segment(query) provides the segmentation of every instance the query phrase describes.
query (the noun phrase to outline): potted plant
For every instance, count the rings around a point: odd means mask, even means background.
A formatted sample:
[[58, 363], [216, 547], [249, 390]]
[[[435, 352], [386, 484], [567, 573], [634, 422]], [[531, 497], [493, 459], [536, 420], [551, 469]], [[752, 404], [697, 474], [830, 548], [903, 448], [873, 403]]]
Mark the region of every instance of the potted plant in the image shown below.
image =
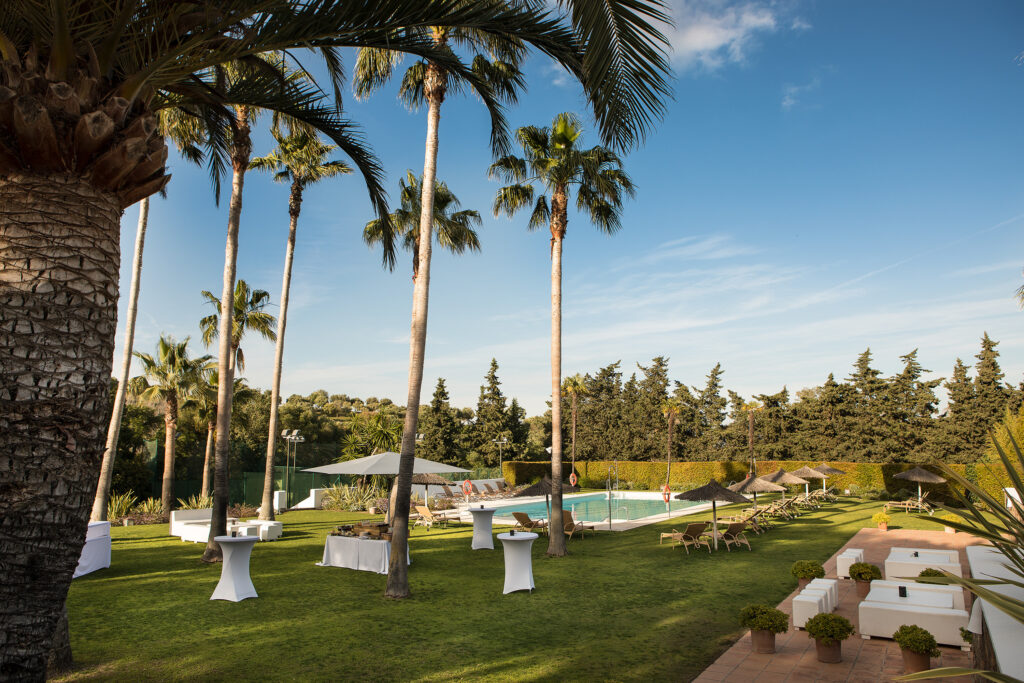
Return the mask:
[[771, 654], [775, 653], [775, 635], [788, 631], [789, 615], [775, 608], [766, 605], [754, 604], [741, 609], [739, 615], [740, 625], [751, 630], [752, 651], [756, 653]]
[[881, 570], [876, 566], [872, 564], [861, 562], [851, 564], [849, 571], [850, 578], [855, 581], [857, 593], [860, 598], [866, 597], [870, 589], [870, 582], [874, 580], [882, 578]]
[[[953, 513], [947, 512], [939, 517], [945, 521], [961, 523], [964, 521], [961, 516]], [[944, 524], [944, 529], [945, 533], [954, 534], [956, 533], [956, 529], [953, 527]]]
[[888, 525], [891, 521], [891, 517], [884, 512], [878, 512], [872, 516], [872, 521], [881, 531], [887, 531]]
[[936, 640], [930, 632], [916, 625], [902, 625], [892, 636], [901, 649], [904, 662], [904, 669], [906, 674], [921, 672], [930, 668], [930, 658], [940, 656]]
[[791, 568], [792, 575], [798, 580], [799, 588], [803, 589], [813, 578], [824, 578], [826, 574], [824, 569], [821, 563], [811, 560], [799, 560], [794, 563]]
[[933, 568], [926, 568], [920, 572], [918, 578], [927, 577], [944, 577], [945, 573], [940, 570]]
[[854, 632], [851, 622], [844, 617], [831, 613], [819, 613], [807, 621], [804, 627], [810, 637], [815, 639], [818, 662], [829, 663], [837, 663], [841, 661], [841, 642], [851, 636]]

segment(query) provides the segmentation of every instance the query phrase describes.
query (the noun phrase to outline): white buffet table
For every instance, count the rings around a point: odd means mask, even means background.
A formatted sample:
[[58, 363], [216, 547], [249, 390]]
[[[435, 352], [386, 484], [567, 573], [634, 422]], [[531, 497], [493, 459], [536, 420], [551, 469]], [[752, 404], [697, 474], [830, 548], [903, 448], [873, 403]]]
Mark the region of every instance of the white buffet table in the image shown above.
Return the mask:
[[[386, 540], [376, 540], [356, 537], [336, 536], [327, 535], [322, 562], [318, 566], [340, 567], [363, 571], [369, 571], [386, 575], [388, 571], [391, 548], [390, 542]], [[407, 547], [407, 563], [411, 563], [409, 556]]]
[[255, 536], [217, 536], [213, 539], [221, 546], [223, 559], [221, 578], [210, 600], [224, 600], [236, 602], [252, 597], [258, 597], [249, 575], [249, 564], [252, 548], [259, 539]]
[[90, 522], [88, 526], [85, 543], [82, 549], [79, 562], [73, 574], [74, 578], [111, 566], [111, 548], [110, 521], [101, 522]]
[[513, 535], [506, 533], [499, 534], [498, 538], [502, 543], [504, 549], [505, 571], [504, 594], [520, 590], [531, 590], [535, 588], [532, 570], [532, 556], [531, 551], [533, 542], [538, 538], [538, 534], [531, 532], [518, 532]]
[[496, 510], [495, 508], [475, 507], [469, 506], [468, 511], [472, 514], [473, 520], [473, 528], [472, 549], [493, 549], [493, 533], [492, 526], [493, 516]]

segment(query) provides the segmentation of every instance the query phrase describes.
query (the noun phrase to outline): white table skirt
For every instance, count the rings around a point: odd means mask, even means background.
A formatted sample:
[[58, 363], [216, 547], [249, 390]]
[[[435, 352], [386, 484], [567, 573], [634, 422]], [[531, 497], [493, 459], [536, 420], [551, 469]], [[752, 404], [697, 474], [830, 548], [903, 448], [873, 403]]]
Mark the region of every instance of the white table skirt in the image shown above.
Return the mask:
[[493, 517], [496, 510], [492, 508], [471, 507], [467, 510], [472, 514], [473, 522], [473, 535], [471, 548], [474, 550], [479, 549], [493, 549], [493, 526], [492, 528]]
[[220, 545], [223, 557], [221, 578], [210, 600], [224, 600], [236, 602], [252, 597], [259, 597], [251, 581], [249, 570], [249, 564], [252, 548], [258, 540], [256, 536], [244, 537], [216, 536], [213, 540]]
[[[369, 571], [386, 575], [388, 571], [391, 546], [389, 541], [383, 540], [362, 539], [357, 537], [335, 536], [327, 535], [321, 566], [341, 567], [363, 571]], [[407, 546], [407, 562], [411, 563], [409, 556]]]
[[79, 562], [73, 575], [74, 578], [105, 568], [109, 568], [111, 561], [110, 521], [89, 522], [85, 544], [82, 549]]
[[505, 571], [504, 594], [520, 590], [534, 590], [534, 584], [532, 569], [532, 556], [531, 551], [533, 542], [538, 538], [538, 534], [530, 532], [518, 532], [513, 536], [507, 533], [498, 534], [498, 538], [502, 543], [504, 549]]

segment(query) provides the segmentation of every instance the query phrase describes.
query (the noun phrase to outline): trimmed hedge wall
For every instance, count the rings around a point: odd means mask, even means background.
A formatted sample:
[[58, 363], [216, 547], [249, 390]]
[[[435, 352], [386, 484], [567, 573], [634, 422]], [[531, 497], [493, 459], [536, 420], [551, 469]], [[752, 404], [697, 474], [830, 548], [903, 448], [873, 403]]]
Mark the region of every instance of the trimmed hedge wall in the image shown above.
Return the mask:
[[[665, 462], [633, 461], [576, 461], [576, 471], [582, 486], [592, 488], [603, 488], [610, 470], [613, 480], [617, 475], [620, 482], [630, 482], [639, 489], [658, 490], [665, 483], [666, 467]], [[896, 474], [914, 468], [914, 463], [889, 464], [871, 463], [826, 462], [846, 474], [830, 476], [826, 484], [839, 490], [855, 487], [862, 490], [877, 489], [894, 493], [902, 489], [916, 489], [916, 483], [894, 478]], [[687, 490], [706, 484], [711, 477], [724, 484], [746, 478], [749, 464], [742, 461], [682, 462], [672, 462], [670, 487], [675, 490]], [[1009, 484], [1009, 478], [1001, 464], [950, 465], [953, 470], [977, 483], [998, 501], [1003, 499], [1001, 489]], [[506, 461], [503, 465], [503, 474], [507, 483], [514, 485], [534, 482], [551, 473], [550, 462]], [[820, 465], [822, 461], [757, 461], [759, 473], [770, 473], [783, 466], [789, 472], [804, 466], [814, 467]], [[948, 500], [948, 484], [922, 484], [923, 491], [930, 491], [932, 500]], [[563, 473], [567, 479], [572, 463], [563, 461]], [[812, 488], [820, 486], [820, 479], [811, 482]]]

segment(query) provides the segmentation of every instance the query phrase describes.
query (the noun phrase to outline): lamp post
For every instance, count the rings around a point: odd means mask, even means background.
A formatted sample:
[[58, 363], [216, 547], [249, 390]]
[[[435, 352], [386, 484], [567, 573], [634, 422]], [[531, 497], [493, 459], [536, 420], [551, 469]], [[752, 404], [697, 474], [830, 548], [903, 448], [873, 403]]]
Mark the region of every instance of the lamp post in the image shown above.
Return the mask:
[[499, 446], [499, 476], [501, 475], [502, 467], [502, 449], [503, 445], [507, 444], [508, 440], [504, 437], [500, 439], [495, 439], [491, 441]]
[[290, 509], [291, 505], [290, 484], [289, 449], [289, 445], [291, 452], [291, 460], [294, 463], [298, 443], [304, 442], [305, 438], [301, 436], [298, 429], [288, 430], [286, 429], [282, 431], [282, 437], [286, 444], [285, 480], [286, 504]]

